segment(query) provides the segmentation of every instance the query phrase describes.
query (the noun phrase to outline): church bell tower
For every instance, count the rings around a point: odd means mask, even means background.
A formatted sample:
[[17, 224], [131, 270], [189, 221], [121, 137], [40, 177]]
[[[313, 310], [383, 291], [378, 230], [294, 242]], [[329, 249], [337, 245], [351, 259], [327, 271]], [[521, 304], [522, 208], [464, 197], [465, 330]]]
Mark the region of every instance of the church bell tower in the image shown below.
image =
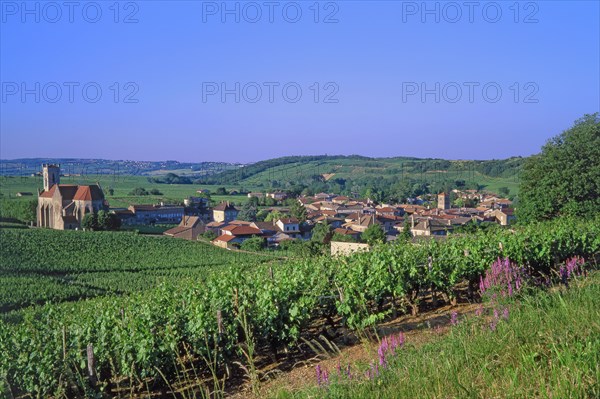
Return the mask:
[[43, 164], [43, 179], [44, 191], [48, 191], [54, 184], [60, 184], [60, 165], [48, 164]]

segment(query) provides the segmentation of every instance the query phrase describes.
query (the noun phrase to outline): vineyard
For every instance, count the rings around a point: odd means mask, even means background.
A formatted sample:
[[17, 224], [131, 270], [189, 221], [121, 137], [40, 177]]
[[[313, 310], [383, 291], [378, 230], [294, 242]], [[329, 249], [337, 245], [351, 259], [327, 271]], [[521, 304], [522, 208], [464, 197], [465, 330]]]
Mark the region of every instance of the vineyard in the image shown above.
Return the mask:
[[[206, 377], [213, 376], [212, 381], [223, 381], [231, 370], [242, 367], [253, 382], [257, 377], [253, 362], [259, 354], [281, 356], [301, 340], [315, 334], [315, 326], [326, 324], [333, 329], [344, 326], [358, 333], [367, 331], [386, 318], [400, 312], [418, 313], [426, 296], [451, 303], [459, 299], [458, 285], [467, 286], [467, 295], [475, 297], [482, 274], [497, 258], [506, 258], [526, 268], [535, 279], [557, 279], [557, 264], [573, 256], [582, 256], [593, 264], [600, 249], [600, 218], [586, 220], [559, 219], [506, 230], [451, 237], [443, 241], [432, 240], [415, 245], [404, 243], [376, 247], [370, 252], [337, 259], [326, 258], [263, 262], [250, 255], [234, 260], [238, 254], [211, 252], [207, 249], [192, 249], [202, 244], [156, 240], [130, 235], [96, 233], [58, 242], [47, 231], [35, 231], [36, 237], [24, 240], [15, 229], [2, 232], [2, 259], [9, 259], [1, 272], [22, 273], [35, 282], [35, 274], [40, 272], [74, 274], [87, 272], [81, 282], [102, 290], [113, 289], [131, 273], [142, 270], [151, 275], [200, 264], [199, 258], [210, 258], [204, 265], [219, 266], [219, 272], [191, 274], [164, 280], [157, 288], [134, 292], [145, 284], [131, 281], [130, 295], [100, 297], [84, 301], [42, 306], [24, 310], [19, 323], [0, 321], [0, 389], [15, 396], [26, 392], [35, 397], [60, 396], [74, 397], [103, 392], [111, 397], [148, 390], [167, 392], [175, 385], [203, 387]], [[74, 255], [79, 249], [95, 247], [95, 255]], [[224, 387], [217, 384], [209, 388], [216, 395]], [[42, 251], [40, 241], [49, 243], [48, 251]], [[108, 270], [114, 274], [108, 279], [100, 274]], [[63, 290], [65, 296], [78, 294]]]
[[147, 237], [132, 233], [61, 231], [41, 229], [6, 229], [0, 229], [0, 256], [2, 260], [0, 267], [0, 309], [8, 310], [49, 301], [56, 302], [109, 294], [124, 294], [154, 287], [165, 281], [177, 281], [181, 278], [192, 277], [200, 279], [207, 275], [207, 271], [231, 264], [243, 263], [247, 265], [272, 260], [272, 256], [246, 254], [224, 250], [206, 243], [171, 239], [167, 237]]

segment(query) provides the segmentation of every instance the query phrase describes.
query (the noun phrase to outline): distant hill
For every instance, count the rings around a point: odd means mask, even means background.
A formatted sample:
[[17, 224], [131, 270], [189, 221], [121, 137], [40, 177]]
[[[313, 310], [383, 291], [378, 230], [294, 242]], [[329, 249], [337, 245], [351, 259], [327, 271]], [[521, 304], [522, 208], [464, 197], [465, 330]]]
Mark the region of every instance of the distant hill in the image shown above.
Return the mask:
[[456, 187], [496, 189], [500, 187], [509, 187], [514, 193], [518, 185], [518, 176], [525, 158], [515, 157], [502, 160], [460, 160], [426, 159], [407, 157], [381, 158], [371, 158], [357, 155], [345, 156], [324, 156], [292, 156], [272, 159], [263, 161], [204, 177], [200, 180], [205, 184], [237, 184], [249, 187], [258, 187], [292, 189], [299, 187], [338, 191], [354, 191], [358, 192], [366, 187], [389, 191], [393, 186], [423, 184], [428, 185], [431, 191]]
[[83, 175], [139, 175], [158, 176], [170, 173], [189, 176], [204, 176], [232, 169], [236, 169], [241, 165], [222, 162], [212, 162], [184, 163], [176, 161], [144, 161], [62, 158], [25, 158], [10, 160], [0, 160], [0, 175], [9, 176], [25, 176], [40, 172], [42, 163], [52, 163], [61, 165], [62, 174]]

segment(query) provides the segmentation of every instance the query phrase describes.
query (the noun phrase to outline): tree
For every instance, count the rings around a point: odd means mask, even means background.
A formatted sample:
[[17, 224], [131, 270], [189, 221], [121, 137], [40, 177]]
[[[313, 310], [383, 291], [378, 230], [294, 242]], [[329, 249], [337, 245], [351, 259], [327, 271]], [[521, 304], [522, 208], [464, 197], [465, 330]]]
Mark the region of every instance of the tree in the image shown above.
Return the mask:
[[322, 243], [326, 242], [331, 236], [330, 226], [326, 223], [318, 223], [313, 227], [311, 240], [315, 242]]
[[211, 230], [207, 230], [203, 235], [204, 238], [210, 241], [215, 240], [213, 239], [217, 238], [217, 234], [213, 231]]
[[152, 189], [151, 189], [149, 193], [152, 195], [163, 195], [163, 193], [158, 190], [159, 189], [154, 188]]
[[272, 221], [276, 221], [281, 218], [285, 217], [285, 214], [282, 213], [276, 210], [271, 212], [265, 217], [264, 221], [268, 222]]
[[256, 221], [265, 221], [266, 217], [268, 216], [270, 212], [268, 210], [264, 209], [258, 211], [256, 217]]
[[107, 226], [110, 222], [109, 221], [109, 213], [104, 210], [100, 210], [97, 214], [97, 224], [98, 230], [105, 230]]
[[81, 223], [82, 228], [91, 230], [95, 230], [98, 229], [98, 225], [97, 216], [95, 213], [89, 213], [84, 216], [84, 217]]
[[121, 220], [117, 215], [113, 213], [109, 213], [107, 222], [105, 228], [107, 230], [119, 230], [121, 226]]
[[403, 229], [401, 233], [398, 237], [399, 238], [405, 241], [408, 241], [412, 239], [411, 224], [407, 218], [404, 223]]
[[242, 207], [242, 208], [238, 214], [237, 219], [240, 220], [246, 221], [253, 222], [257, 220], [257, 207], [252, 202], [248, 201]]
[[149, 194], [145, 189], [141, 187], [136, 187], [138, 188], [134, 188], [129, 194], [131, 196], [142, 196], [149, 195]]
[[526, 222], [536, 220], [550, 219], [560, 215], [582, 216], [594, 214], [600, 211], [600, 119], [597, 113], [592, 115], [586, 115], [575, 122], [574, 126], [551, 139], [543, 146], [540, 154], [531, 157], [525, 162], [521, 176], [521, 182], [517, 215], [519, 219]]
[[361, 238], [365, 241], [370, 245], [374, 245], [384, 243], [386, 239], [385, 233], [379, 224], [374, 224], [370, 226], [362, 233]]
[[460, 198], [456, 198], [453, 202], [454, 205], [460, 208], [464, 207], [466, 202], [465, 203], [465, 199], [458, 197]]
[[356, 240], [352, 237], [354, 236], [346, 235], [347, 234], [334, 233], [331, 239], [331, 241], [344, 242], [356, 242]]
[[251, 251], [256, 252], [260, 251], [264, 248], [264, 244], [265, 244], [263, 237], [253, 236], [250, 238], [245, 240], [241, 245], [241, 249], [247, 251]]
[[498, 193], [504, 197], [508, 197], [508, 196], [510, 193], [510, 189], [507, 187], [503, 186], [503, 187], [498, 188]]
[[227, 192], [225, 188], [224, 187], [221, 187], [217, 188], [217, 189], [215, 193], [217, 195], [227, 195]]
[[307, 218], [307, 210], [299, 201], [295, 200], [294, 199], [292, 205], [291, 203], [290, 211], [291, 215], [297, 219], [301, 222], [305, 222]]
[[108, 191], [107, 189], [109, 195], [112, 196], [114, 195], [114, 190], [111, 186], [109, 189], [108, 187]]

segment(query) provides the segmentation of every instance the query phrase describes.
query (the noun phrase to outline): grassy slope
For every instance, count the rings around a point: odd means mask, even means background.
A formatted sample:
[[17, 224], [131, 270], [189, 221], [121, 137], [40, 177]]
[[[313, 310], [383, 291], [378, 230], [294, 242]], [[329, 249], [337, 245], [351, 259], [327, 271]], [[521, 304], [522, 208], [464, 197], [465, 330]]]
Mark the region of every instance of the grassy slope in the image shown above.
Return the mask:
[[512, 305], [508, 321], [499, 321], [495, 331], [490, 330], [489, 323], [491, 316], [483, 317], [470, 316], [464, 319], [445, 336], [417, 348], [409, 344], [394, 357], [389, 359], [391, 365], [372, 381], [359, 372], [359, 379], [348, 382], [347, 378], [332, 377], [333, 383], [327, 387], [310, 387], [298, 392], [274, 391], [271, 396], [282, 399], [291, 398], [432, 398], [600, 398], [600, 283], [600, 273], [596, 272], [593, 276], [567, 291], [563, 289], [549, 293], [539, 292]]

